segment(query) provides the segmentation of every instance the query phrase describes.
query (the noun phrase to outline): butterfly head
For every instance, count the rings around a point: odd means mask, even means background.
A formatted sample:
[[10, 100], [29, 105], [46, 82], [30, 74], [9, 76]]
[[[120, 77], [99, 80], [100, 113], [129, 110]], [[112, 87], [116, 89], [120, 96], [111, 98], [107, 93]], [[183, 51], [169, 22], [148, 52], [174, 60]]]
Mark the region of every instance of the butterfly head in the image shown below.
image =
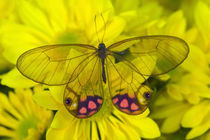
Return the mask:
[[98, 49], [101, 50], [105, 50], [106, 48], [105, 44], [103, 42], [99, 44]]

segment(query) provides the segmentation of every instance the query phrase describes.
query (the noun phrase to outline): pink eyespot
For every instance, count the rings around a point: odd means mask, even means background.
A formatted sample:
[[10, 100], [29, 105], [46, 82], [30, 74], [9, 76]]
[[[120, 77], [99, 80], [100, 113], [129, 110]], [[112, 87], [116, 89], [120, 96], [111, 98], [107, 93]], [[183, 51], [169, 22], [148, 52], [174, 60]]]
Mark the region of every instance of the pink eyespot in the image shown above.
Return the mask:
[[96, 109], [97, 107], [96, 103], [92, 101], [89, 101], [88, 106], [89, 109]]
[[139, 106], [134, 103], [132, 103], [131, 106], [131, 110], [133, 110], [134, 111], [139, 109]]
[[113, 99], [113, 103], [115, 104], [120, 100], [116, 97], [117, 98]]
[[125, 108], [127, 108], [129, 106], [128, 101], [127, 99], [123, 99], [120, 104], [120, 107]]
[[87, 109], [84, 107], [83, 107], [78, 111], [82, 114], [83, 114], [87, 113]]

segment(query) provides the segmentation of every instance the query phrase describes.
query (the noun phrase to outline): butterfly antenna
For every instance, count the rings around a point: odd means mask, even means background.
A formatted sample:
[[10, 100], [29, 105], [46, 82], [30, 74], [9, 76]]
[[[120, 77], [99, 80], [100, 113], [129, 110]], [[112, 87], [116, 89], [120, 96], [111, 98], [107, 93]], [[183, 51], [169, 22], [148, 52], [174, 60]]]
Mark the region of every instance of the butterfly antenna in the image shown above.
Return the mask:
[[98, 40], [99, 44], [100, 42], [98, 32], [96, 21], [96, 14], [94, 19], [95, 25], [95, 30]]
[[101, 16], [103, 20], [104, 24], [104, 31], [102, 39], [102, 43], [105, 35], [106, 29], [106, 25], [105, 20], [101, 12]]

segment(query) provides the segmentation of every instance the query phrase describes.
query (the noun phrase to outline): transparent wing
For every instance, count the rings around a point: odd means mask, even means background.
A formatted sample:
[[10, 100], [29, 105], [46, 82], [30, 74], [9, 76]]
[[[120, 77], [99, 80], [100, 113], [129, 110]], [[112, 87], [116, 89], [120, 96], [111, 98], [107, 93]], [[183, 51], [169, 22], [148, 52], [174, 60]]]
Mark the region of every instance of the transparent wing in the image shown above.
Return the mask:
[[61, 85], [69, 83], [67, 82], [72, 82], [79, 74], [89, 62], [89, 58], [94, 54], [96, 50], [93, 46], [81, 44], [62, 44], [58, 45], [50, 45], [37, 48], [28, 51], [21, 55], [18, 60], [16, 65], [18, 69], [23, 75], [36, 82], [49, 85]]
[[143, 84], [147, 78], [142, 75], [137, 72], [139, 71], [136, 71], [134, 66], [125, 60], [121, 60], [120, 62], [115, 62], [116, 58], [110, 55], [108, 55], [106, 61], [106, 73], [108, 84], [109, 91], [111, 96], [112, 102], [117, 109], [123, 112], [131, 115], [135, 115], [143, 113], [147, 108], [150, 102], [152, 94], [152, 92], [149, 87]]
[[179, 38], [171, 36], [160, 35], [158, 36], [145, 36], [132, 38], [120, 41], [120, 42], [115, 43], [108, 47], [109, 53], [113, 55], [114, 56], [116, 61], [127, 60], [131, 62], [137, 69], [142, 75], [147, 76], [153, 76], [162, 74], [166, 73], [175, 68], [184, 61], [187, 57], [189, 52], [189, 48], [186, 42], [183, 40]]
[[104, 94], [103, 83], [102, 76], [102, 72], [101, 67], [102, 69], [101, 61], [99, 57], [95, 56], [93, 60], [91, 61], [90, 62], [75, 80], [67, 85], [64, 92], [63, 101], [66, 108], [71, 114], [78, 118], [87, 118], [97, 113], [100, 109], [102, 107]]

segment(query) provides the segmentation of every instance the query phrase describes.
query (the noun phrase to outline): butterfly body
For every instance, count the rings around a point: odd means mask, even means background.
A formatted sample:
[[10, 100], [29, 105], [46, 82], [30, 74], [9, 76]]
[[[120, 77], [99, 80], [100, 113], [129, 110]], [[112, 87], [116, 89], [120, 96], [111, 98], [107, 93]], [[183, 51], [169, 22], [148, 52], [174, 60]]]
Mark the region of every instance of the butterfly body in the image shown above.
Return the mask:
[[105, 67], [104, 64], [105, 66], [105, 61], [106, 57], [107, 53], [106, 55], [107, 49], [104, 43], [100, 43], [98, 47], [98, 56], [100, 57], [102, 66], [102, 74], [103, 82], [106, 83]]
[[97, 113], [102, 108], [104, 96], [109, 97], [115, 107], [119, 110], [130, 115], [135, 115], [143, 113], [149, 105], [152, 95], [149, 85], [144, 85], [149, 77], [164, 74], [174, 69], [186, 59], [189, 53], [189, 47], [185, 41], [177, 37], [164, 35], [154, 35], [152, 36], [144, 36], [129, 38], [115, 43], [107, 47], [103, 42], [96, 47], [86, 44], [63, 44], [49, 45], [35, 48], [24, 53], [17, 59], [17, 68], [23, 75], [36, 82], [52, 86], [67, 85], [63, 94], [63, 103], [68, 111], [74, 116], [78, 118], [87, 118]]

